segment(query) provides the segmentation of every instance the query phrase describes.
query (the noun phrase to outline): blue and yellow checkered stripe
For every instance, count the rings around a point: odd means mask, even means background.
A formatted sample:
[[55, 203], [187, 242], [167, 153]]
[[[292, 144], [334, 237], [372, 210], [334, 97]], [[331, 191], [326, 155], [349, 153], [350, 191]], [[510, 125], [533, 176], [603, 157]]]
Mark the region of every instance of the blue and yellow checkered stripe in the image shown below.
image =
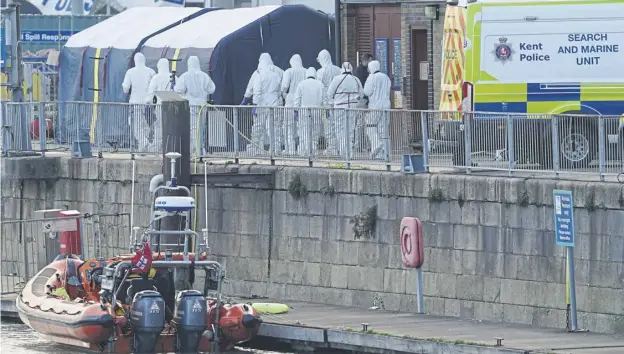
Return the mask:
[[539, 114], [544, 113], [557, 114], [575, 111], [587, 114], [618, 115], [624, 114], [624, 84], [616, 83], [602, 83], [598, 84], [582, 83], [535, 83], [505, 84], [497, 83], [487, 84], [483, 83], [475, 85], [474, 100], [474, 110], [484, 112], [501, 112]]

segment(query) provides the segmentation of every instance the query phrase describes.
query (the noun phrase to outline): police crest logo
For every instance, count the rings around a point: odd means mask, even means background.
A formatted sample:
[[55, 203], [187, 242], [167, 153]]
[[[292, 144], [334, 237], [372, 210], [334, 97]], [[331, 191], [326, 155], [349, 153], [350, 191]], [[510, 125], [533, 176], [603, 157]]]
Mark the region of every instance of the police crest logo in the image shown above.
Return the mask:
[[508, 39], [505, 37], [500, 37], [498, 41], [495, 45], [494, 55], [496, 56], [497, 61], [501, 61], [503, 64], [508, 61], [512, 60], [512, 56], [514, 52], [511, 46], [511, 43], [508, 43]]

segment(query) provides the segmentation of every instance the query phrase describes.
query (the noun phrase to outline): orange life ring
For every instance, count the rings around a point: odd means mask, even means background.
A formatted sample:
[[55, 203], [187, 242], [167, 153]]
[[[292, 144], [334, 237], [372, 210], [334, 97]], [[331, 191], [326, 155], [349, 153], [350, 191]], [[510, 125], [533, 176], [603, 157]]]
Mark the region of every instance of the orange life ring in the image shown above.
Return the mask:
[[408, 268], [420, 268], [424, 261], [424, 250], [422, 230], [422, 225], [419, 219], [412, 217], [405, 217], [401, 220], [400, 231], [400, 240], [403, 265]]

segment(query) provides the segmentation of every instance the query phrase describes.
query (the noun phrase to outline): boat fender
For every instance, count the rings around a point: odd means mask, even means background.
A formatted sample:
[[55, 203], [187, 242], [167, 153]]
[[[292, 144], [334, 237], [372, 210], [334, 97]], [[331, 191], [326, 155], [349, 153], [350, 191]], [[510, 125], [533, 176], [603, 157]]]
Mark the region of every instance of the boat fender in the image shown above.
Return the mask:
[[259, 313], [262, 314], [281, 314], [286, 313], [291, 309], [288, 305], [280, 303], [250, 303], [248, 304]]

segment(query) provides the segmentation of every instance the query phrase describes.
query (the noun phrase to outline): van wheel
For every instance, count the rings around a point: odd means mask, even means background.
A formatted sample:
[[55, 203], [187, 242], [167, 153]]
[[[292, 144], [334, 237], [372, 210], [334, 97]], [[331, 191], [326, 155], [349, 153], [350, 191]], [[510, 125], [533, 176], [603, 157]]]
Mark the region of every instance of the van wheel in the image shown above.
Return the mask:
[[[560, 117], [555, 118], [559, 119], [558, 128], [560, 164], [561, 168], [569, 169], [588, 168], [595, 156], [598, 150], [598, 133], [596, 125], [586, 117]], [[571, 112], [565, 114], [579, 114], [579, 112]]]

